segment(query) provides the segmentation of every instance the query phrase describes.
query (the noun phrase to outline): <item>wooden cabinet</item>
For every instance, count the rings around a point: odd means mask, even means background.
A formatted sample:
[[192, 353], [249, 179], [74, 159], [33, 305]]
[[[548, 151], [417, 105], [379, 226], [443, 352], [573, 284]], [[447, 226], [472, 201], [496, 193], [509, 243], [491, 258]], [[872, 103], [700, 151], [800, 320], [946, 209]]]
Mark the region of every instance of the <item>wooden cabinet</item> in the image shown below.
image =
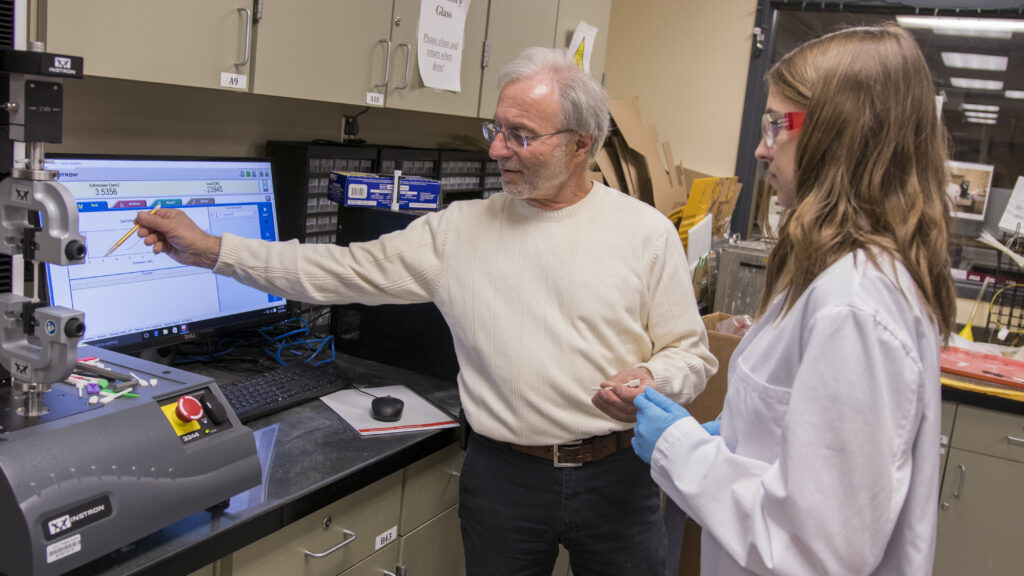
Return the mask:
[[[378, 544], [389, 533], [397, 541], [397, 526], [400, 514], [402, 483], [402, 472], [397, 472], [313, 513], [234, 553], [232, 559], [232, 576], [257, 576], [299, 575], [318, 576], [336, 575], [354, 566], [377, 552]], [[380, 548], [397, 547], [394, 540]], [[389, 570], [396, 565], [391, 562]]]
[[578, 24], [582, 20], [598, 28], [590, 64], [590, 74], [601, 80], [603, 74], [612, 0], [491, 0], [487, 31], [487, 42], [488, 64], [484, 71], [481, 89], [479, 116], [483, 118], [492, 118], [498, 98], [497, 76], [500, 70], [528, 47], [539, 46], [567, 48]]
[[487, 65], [484, 69], [480, 96], [479, 117], [484, 118], [492, 118], [498, 98], [497, 76], [500, 69], [517, 57], [525, 48], [533, 46], [553, 46], [558, 6], [558, 2], [550, 0], [491, 0], [487, 26]]
[[261, 94], [351, 104], [363, 104], [376, 84], [385, 84], [388, 49], [393, 7], [391, 1], [369, 0], [264, 0], [261, 20], [258, 24], [255, 54], [256, 68], [253, 83], [253, 92]]
[[[247, 89], [246, 83], [251, 63], [252, 0], [205, 0], [201, 2], [156, 2], [133, 0], [40, 0], [40, 38], [45, 40], [47, 51], [84, 57], [84, 71], [86, 75], [208, 88]], [[224, 73], [235, 76], [237, 83], [224, 82]]]
[[378, 0], [265, 0], [262, 18], [258, 24], [256, 52], [257, 67], [253, 85], [255, 93], [360, 105], [368, 104], [393, 108], [466, 116], [475, 116], [479, 95], [481, 59], [488, 0], [478, 0], [471, 3], [465, 27], [460, 92], [442, 91], [424, 87], [417, 63], [417, 38], [420, 0], [396, 0], [392, 3]]
[[492, 117], [497, 99], [497, 72], [528, 46], [567, 47], [581, 19], [599, 28], [591, 59], [591, 73], [600, 79], [604, 66], [611, 0], [474, 0], [470, 5], [464, 31], [459, 93], [425, 87], [416, 61], [420, 0], [262, 0], [258, 14], [249, 0], [212, 0], [182, 3], [129, 0], [39, 0], [40, 32], [48, 51], [83, 56], [86, 75], [197, 87], [230, 89], [272, 96], [466, 116]]
[[1024, 484], [1024, 417], [970, 406], [961, 405], [957, 408], [941, 492], [935, 567], [936, 576], [974, 574], [1024, 574], [1024, 550], [1019, 545], [1022, 523], [1019, 490]]
[[420, 0], [395, 0], [391, 36], [390, 76], [384, 99], [384, 107], [470, 117], [477, 115], [482, 73], [482, 55], [487, 22], [488, 0], [473, 0], [470, 5], [466, 20], [464, 32], [459, 92], [444, 91], [425, 87], [419, 71], [417, 41]]

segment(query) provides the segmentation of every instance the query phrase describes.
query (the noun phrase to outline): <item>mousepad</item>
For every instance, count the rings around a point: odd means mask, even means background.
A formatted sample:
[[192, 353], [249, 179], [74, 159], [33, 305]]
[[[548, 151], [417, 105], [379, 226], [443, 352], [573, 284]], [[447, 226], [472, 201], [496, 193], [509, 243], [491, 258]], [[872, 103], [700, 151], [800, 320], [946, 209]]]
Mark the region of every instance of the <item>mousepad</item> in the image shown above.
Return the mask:
[[[395, 385], [390, 386], [356, 389], [349, 388], [326, 395], [319, 398], [358, 432], [362, 436], [412, 431], [419, 431], [459, 426], [457, 420], [405, 386]], [[371, 403], [375, 396], [388, 396], [398, 397], [405, 403], [399, 420], [394, 422], [385, 422], [374, 419], [371, 413]]]

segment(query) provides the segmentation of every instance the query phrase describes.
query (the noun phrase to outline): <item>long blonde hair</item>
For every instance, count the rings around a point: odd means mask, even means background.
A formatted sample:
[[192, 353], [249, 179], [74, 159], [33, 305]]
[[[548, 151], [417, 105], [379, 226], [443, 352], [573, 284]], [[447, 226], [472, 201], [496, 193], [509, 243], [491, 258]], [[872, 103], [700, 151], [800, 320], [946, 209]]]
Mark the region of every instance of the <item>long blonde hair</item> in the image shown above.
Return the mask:
[[947, 246], [950, 206], [944, 190], [947, 134], [937, 115], [933, 79], [917, 43], [909, 33], [895, 26], [850, 28], [807, 42], [782, 58], [765, 76], [769, 91], [807, 110], [796, 151], [796, 207], [784, 215], [768, 262], [765, 288], [757, 314], [762, 315], [775, 296], [785, 291], [785, 309], [787, 313], [818, 275], [847, 253], [863, 249], [876, 266], [875, 252], [888, 253], [907, 268], [945, 340], [954, 327], [955, 295]]

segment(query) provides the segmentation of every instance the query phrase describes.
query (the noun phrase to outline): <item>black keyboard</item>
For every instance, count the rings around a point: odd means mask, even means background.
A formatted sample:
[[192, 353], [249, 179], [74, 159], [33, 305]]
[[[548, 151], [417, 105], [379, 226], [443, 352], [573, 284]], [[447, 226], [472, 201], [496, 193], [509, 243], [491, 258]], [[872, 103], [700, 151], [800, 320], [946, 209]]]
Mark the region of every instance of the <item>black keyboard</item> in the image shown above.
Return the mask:
[[243, 423], [277, 412], [347, 387], [352, 381], [343, 370], [333, 363], [318, 366], [304, 363], [298, 363], [275, 370], [249, 376], [219, 385], [227, 400]]

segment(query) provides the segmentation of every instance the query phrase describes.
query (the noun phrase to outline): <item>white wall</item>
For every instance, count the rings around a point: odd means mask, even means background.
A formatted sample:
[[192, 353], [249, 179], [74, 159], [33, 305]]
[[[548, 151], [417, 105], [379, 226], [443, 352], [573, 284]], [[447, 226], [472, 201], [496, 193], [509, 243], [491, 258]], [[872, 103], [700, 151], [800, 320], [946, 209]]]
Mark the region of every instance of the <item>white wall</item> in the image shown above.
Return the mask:
[[757, 4], [757, 0], [613, 0], [606, 64], [607, 88], [613, 98], [639, 96], [642, 115], [656, 126], [661, 140], [669, 142], [676, 162], [693, 169], [718, 176], [734, 175]]

